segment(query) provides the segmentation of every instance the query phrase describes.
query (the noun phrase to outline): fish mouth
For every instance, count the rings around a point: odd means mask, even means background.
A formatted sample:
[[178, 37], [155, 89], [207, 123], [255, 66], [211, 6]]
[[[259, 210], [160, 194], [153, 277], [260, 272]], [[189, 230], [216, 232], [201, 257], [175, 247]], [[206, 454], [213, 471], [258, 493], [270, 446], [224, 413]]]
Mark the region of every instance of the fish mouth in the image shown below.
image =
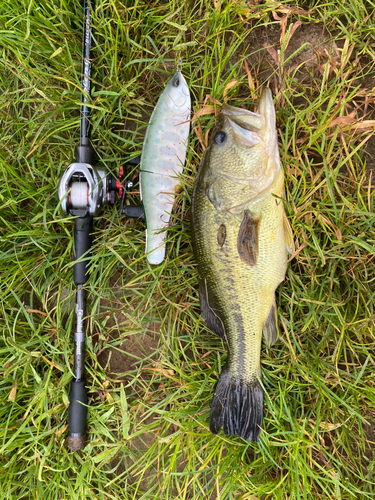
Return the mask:
[[238, 108], [225, 104], [222, 108], [221, 113], [224, 117], [228, 119], [232, 124], [234, 123], [238, 126], [246, 130], [254, 132], [260, 132], [264, 128], [265, 124], [265, 117], [257, 113], [252, 112], [246, 109]]
[[235, 117], [236, 119], [225, 117], [224, 122], [228, 128], [230, 128], [233, 141], [235, 142], [237, 146], [247, 148], [251, 148], [264, 141], [261, 132], [258, 128], [254, 130], [253, 125], [245, 127], [244, 128], [242, 120]]

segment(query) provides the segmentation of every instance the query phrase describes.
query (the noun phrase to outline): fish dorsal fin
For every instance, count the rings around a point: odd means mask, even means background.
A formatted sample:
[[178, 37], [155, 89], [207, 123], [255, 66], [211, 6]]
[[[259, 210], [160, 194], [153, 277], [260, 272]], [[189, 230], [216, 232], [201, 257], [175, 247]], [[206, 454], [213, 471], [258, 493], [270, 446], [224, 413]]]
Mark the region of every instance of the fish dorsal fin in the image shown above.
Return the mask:
[[276, 304], [274, 300], [268, 317], [263, 328], [263, 334], [265, 342], [268, 348], [272, 347], [276, 342], [279, 335], [279, 332], [277, 318], [277, 309]]
[[284, 213], [283, 222], [283, 226], [286, 245], [287, 252], [290, 254], [293, 254], [295, 250], [294, 240], [293, 235], [292, 229], [290, 223], [285, 214]]
[[244, 217], [240, 226], [237, 242], [237, 247], [239, 255], [242, 261], [250, 265], [256, 265], [258, 254], [258, 242], [259, 224], [262, 217], [256, 217], [247, 209], [244, 213]]
[[206, 280], [202, 278], [199, 278], [199, 292], [201, 311], [201, 315], [205, 322], [206, 326], [220, 337], [225, 340], [227, 339], [223, 322], [215, 309], [212, 299], [208, 296], [207, 284]]

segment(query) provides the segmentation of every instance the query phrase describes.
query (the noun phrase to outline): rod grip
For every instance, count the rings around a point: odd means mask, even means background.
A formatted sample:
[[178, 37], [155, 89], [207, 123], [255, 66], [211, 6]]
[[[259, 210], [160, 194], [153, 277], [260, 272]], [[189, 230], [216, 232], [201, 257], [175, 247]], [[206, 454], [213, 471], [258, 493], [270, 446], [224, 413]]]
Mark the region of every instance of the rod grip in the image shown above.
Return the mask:
[[92, 239], [93, 217], [77, 217], [75, 221], [74, 236], [74, 245], [73, 258], [75, 262], [84, 255], [86, 259], [74, 263], [73, 268], [73, 277], [75, 285], [84, 285], [88, 280], [89, 276], [88, 272], [90, 264], [90, 260], [86, 258], [90, 256], [89, 250], [90, 250], [92, 243]]
[[145, 220], [144, 210], [142, 205], [125, 205], [123, 209], [122, 214], [129, 218], [135, 218], [141, 220]]
[[87, 400], [86, 381], [83, 379], [79, 381], [72, 380], [70, 388], [70, 392], [69, 396], [70, 402], [68, 418], [68, 422], [69, 428], [68, 432], [67, 445], [71, 450], [78, 450], [83, 448], [85, 443], [85, 435], [87, 420]]

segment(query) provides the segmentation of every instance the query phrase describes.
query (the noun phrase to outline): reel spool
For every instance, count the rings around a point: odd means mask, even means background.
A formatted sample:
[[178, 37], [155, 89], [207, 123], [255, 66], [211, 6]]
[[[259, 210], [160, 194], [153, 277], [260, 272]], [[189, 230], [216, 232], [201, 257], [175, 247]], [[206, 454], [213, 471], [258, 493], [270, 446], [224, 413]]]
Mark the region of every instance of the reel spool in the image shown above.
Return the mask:
[[88, 183], [84, 181], [83, 182], [77, 181], [76, 182], [72, 182], [69, 193], [69, 206], [75, 209], [85, 209], [88, 205], [88, 193], [89, 195], [88, 187]]

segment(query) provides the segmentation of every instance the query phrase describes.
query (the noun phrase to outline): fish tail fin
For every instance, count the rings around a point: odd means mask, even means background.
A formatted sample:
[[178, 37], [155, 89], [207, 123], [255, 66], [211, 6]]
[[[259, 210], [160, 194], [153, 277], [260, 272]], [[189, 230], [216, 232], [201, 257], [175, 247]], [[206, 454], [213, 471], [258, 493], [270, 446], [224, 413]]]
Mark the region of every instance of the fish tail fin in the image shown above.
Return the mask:
[[250, 381], [240, 378], [235, 377], [229, 368], [225, 367], [220, 375], [214, 391], [214, 395], [211, 408], [209, 424], [210, 430], [213, 434], [217, 434], [222, 427], [225, 435], [236, 435], [250, 442], [258, 441], [263, 419], [263, 403], [264, 393], [259, 379], [255, 378]]

